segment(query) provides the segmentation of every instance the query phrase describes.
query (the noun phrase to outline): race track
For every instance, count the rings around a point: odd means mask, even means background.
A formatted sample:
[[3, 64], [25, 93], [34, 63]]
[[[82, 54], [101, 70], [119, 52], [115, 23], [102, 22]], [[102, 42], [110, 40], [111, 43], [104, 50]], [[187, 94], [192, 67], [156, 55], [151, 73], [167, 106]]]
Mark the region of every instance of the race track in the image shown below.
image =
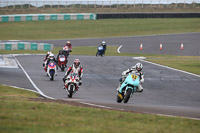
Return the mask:
[[[121, 47], [121, 52], [132, 53], [140, 53], [161, 54], [177, 55], [192, 56], [200, 56], [200, 33], [187, 33], [183, 34], [176, 34], [158, 35], [142, 36], [122, 37], [104, 38], [100, 38], [90, 39], [92, 38], [86, 39], [72, 39], [54, 40], [37, 40], [39, 41], [32, 40], [28, 40], [28, 42], [49, 43], [54, 44], [54, 46], [59, 47], [63, 47], [65, 44], [67, 40], [71, 41], [73, 47], [80, 46], [98, 46], [103, 40], [107, 42], [107, 45], [113, 45], [118, 46], [123, 45], [122, 49]], [[181, 43], [185, 44], [184, 45], [184, 50], [180, 50]], [[139, 50], [140, 44], [142, 43], [143, 45], [143, 50]], [[162, 51], [158, 48], [160, 48], [160, 43], [162, 43], [163, 47]]]
[[[84, 69], [83, 84], [77, 93], [70, 99], [67, 97], [67, 93], [63, 88], [63, 84], [62, 79], [64, 75], [64, 72], [58, 71], [58, 76], [56, 76], [54, 81], [50, 81], [44, 72], [42, 65], [44, 55], [27, 55], [25, 56], [16, 56], [16, 58], [35, 84], [45, 95], [57, 99], [73, 100], [88, 103], [110, 107], [116, 109], [123, 110], [146, 113], [180, 116], [200, 119], [200, 77], [182, 72], [159, 66], [146, 62], [142, 62], [144, 66], [143, 72], [144, 72], [145, 81], [143, 85], [145, 91], [141, 93], [135, 93], [130, 99], [127, 104], [116, 102], [116, 89], [118, 85], [118, 81], [122, 72], [139, 61], [129, 57], [115, 57], [107, 56], [103, 57], [89, 56], [69, 56], [69, 60], [68, 65], [72, 64], [72, 63], [75, 58], [79, 58]], [[14, 68], [0, 68], [0, 84], [14, 85], [20, 87], [36, 91], [31, 83], [29, 82], [22, 69]], [[200, 48], [198, 42], [200, 33], [192, 33], [192, 34], [174, 35], [167, 35], [163, 37], [166, 41], [168, 37], [174, 38], [170, 41], [179, 43], [182, 40], [186, 39], [195, 48], [182, 51], [178, 48], [178, 52], [172, 50], [171, 54], [176, 53], [176, 55], [191, 55], [198, 56]], [[131, 45], [133, 40], [137, 41], [141, 39], [141, 37], [126, 37], [124, 38], [114, 38], [110, 40], [102, 39], [95, 39], [71, 40], [74, 42], [83, 42], [83, 45], [88, 46], [96, 46], [101, 40], [105, 40], [108, 42], [118, 42], [122, 39], [130, 43], [124, 43], [121, 51], [124, 52], [134, 51], [135, 47], [140, 47], [137, 45]], [[157, 53], [157, 50], [154, 43], [149, 43], [150, 51]], [[156, 40], [157, 36], [147, 36], [142, 38], [144, 39]], [[166, 55], [169, 50], [163, 50]], [[61, 46], [62, 43], [58, 44], [55, 46]], [[188, 39], [189, 35], [193, 38]], [[77, 47], [78, 44], [72, 44]], [[173, 45], [169, 47], [178, 47]], [[179, 38], [178, 41], [175, 39]], [[90, 42], [94, 41], [93, 44]]]
[[[97, 104], [118, 109], [122, 109], [134, 111], [138, 112], [153, 113], [172, 115], [176, 115], [195, 118], [200, 118], [200, 97], [199, 99], [200, 92], [199, 88], [200, 84], [200, 77], [198, 77], [180, 72], [162, 67], [143, 62], [144, 68], [145, 78], [145, 82], [143, 85], [144, 89], [144, 93], [135, 93], [128, 103], [129, 104], [120, 104], [116, 102], [116, 88], [118, 85], [118, 80], [123, 70], [127, 69], [127, 66], [131, 66], [139, 61], [135, 60], [130, 57], [107, 57], [83, 56], [69, 56], [69, 64], [71, 64], [75, 58], [79, 58], [84, 68], [83, 84], [78, 92], [74, 95], [73, 100], [83, 101], [84, 102]], [[50, 81], [48, 77], [45, 74], [42, 67], [42, 62], [43, 56], [35, 55], [28, 56], [21, 56], [17, 57], [17, 58], [25, 70], [33, 81], [37, 86], [45, 95], [58, 99], [68, 99], [67, 94], [63, 88], [63, 84], [62, 80], [64, 73], [59, 70], [58, 75], [55, 79], [55, 81]]]

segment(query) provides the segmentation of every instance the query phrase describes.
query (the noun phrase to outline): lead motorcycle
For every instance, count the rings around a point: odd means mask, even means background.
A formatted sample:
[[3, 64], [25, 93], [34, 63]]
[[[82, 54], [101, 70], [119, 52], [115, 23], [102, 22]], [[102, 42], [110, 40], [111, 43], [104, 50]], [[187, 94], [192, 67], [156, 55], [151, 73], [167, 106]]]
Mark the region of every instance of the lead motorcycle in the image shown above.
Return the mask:
[[65, 81], [65, 85], [63, 86], [66, 88], [63, 88], [67, 91], [69, 99], [70, 97], [71, 99], [73, 94], [74, 95], [78, 90], [80, 82], [78, 81], [80, 80], [78, 74], [76, 73], [71, 73], [67, 78]]
[[57, 67], [55, 62], [54, 61], [50, 61], [48, 65], [47, 71], [47, 75], [48, 75], [51, 81], [55, 80], [54, 79], [54, 76], [57, 75]]
[[138, 87], [140, 82], [140, 78], [138, 74], [134, 73], [130, 73], [132, 74], [128, 74], [128, 75], [125, 79], [125, 80], [122, 84], [118, 92], [117, 97], [117, 102], [120, 103], [123, 101], [125, 102], [123, 103], [127, 103], [132, 95], [133, 95], [134, 91], [135, 93], [137, 88]]
[[59, 55], [58, 60], [58, 66], [60, 67], [61, 71], [64, 71], [67, 66], [67, 63], [68, 61], [65, 55]]
[[98, 46], [96, 56], [104, 56], [104, 50], [103, 46]]

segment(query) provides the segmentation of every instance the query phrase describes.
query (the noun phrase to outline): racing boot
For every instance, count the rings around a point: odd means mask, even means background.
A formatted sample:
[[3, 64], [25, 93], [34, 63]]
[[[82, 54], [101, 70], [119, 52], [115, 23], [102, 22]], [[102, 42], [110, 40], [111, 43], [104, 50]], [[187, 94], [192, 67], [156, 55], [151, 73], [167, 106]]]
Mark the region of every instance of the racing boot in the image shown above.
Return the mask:
[[139, 93], [143, 92], [143, 88], [140, 83], [136, 90], [136, 92], [140, 92]]

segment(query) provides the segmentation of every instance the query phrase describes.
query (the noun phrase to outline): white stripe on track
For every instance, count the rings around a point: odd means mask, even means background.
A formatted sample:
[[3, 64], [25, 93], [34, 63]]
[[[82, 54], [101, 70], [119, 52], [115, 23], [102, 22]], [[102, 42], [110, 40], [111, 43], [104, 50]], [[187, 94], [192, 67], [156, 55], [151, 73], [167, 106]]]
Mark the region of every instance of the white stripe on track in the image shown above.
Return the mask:
[[34, 87], [39, 93], [41, 95], [45, 97], [51, 99], [55, 99], [53, 98], [48, 96], [43, 93], [35, 84], [31, 79], [27, 72], [25, 70], [22, 66], [17, 59], [16, 57], [15, 59], [16, 61], [25, 74], [26, 76]]
[[121, 53], [120, 50], [122, 46], [123, 45], [120, 45], [117, 50], [118, 53]]
[[24, 90], [36, 93], [40, 94], [39, 93], [39, 92], [33, 90], [27, 89], [20, 87], [7, 85], [6, 84], [2, 84], [2, 85], [15, 88], [18, 89]]
[[[200, 75], [195, 74], [181, 70], [173, 68], [166, 66], [154, 63], [149, 61], [143, 60], [138, 59], [143, 62], [144, 62], [158, 66], [162, 67], [176, 71], [184, 73], [195, 76], [200, 78]], [[134, 59], [134, 58], [133, 57], [133, 59]]]

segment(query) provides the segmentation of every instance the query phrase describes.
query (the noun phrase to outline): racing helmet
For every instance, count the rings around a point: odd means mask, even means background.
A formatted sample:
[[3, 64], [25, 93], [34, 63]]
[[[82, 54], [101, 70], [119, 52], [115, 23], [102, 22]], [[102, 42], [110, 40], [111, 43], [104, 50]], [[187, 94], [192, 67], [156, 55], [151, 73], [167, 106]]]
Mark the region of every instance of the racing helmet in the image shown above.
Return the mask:
[[69, 41], [67, 41], [66, 45], [71, 44], [71, 42]]
[[53, 60], [55, 57], [53, 56], [55, 55], [51, 53], [49, 56], [49, 59]]
[[106, 45], [106, 42], [104, 41], [102, 41], [102, 45]]
[[51, 52], [49, 51], [47, 53], [49, 56]]
[[75, 69], [76, 68], [78, 68], [80, 64], [80, 60], [79, 59], [75, 59], [74, 62]]
[[134, 66], [136, 66], [136, 69], [139, 73], [143, 68], [143, 67], [142, 63], [138, 63]]

